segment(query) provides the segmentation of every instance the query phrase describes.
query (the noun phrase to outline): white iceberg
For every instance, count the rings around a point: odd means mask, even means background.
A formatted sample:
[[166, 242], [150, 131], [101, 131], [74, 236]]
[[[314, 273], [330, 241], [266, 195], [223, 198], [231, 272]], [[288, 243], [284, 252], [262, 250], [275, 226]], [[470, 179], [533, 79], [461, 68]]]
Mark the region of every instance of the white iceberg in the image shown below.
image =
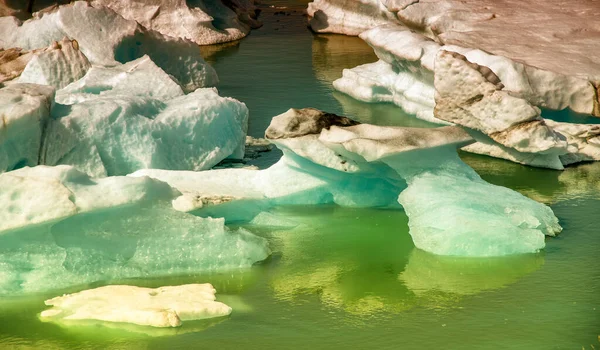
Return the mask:
[[327, 33], [338, 33], [348, 35], [357, 35], [366, 30], [395, 20], [395, 15], [385, 7], [383, 3], [379, 1], [369, 0], [316, 0], [308, 4], [307, 13], [309, 17], [309, 23], [313, 31]]
[[54, 102], [55, 89], [51, 87], [32, 84], [14, 84], [0, 89], [0, 173], [29, 165], [33, 166], [38, 164], [43, 135], [45, 129], [50, 117], [50, 112]]
[[199, 89], [186, 95], [176, 82], [150, 60], [148, 55], [126, 64], [110, 68], [94, 67], [82, 78], [57, 92], [57, 101], [69, 106], [58, 105], [52, 112], [53, 117], [45, 133], [44, 146], [40, 153], [40, 163], [48, 165], [69, 164], [95, 177], [122, 175], [144, 168], [191, 170], [209, 169], [227, 157], [243, 159], [248, 118], [248, 109], [244, 104], [232, 98], [220, 97], [216, 89], [210, 88]]
[[30, 50], [47, 47], [54, 41], [59, 41], [66, 37], [77, 41], [79, 48], [91, 63], [95, 65], [110, 66], [131, 61], [146, 54], [166, 72], [175, 78], [185, 91], [193, 91], [200, 87], [214, 86], [218, 81], [215, 71], [203, 59], [197, 45], [193, 42], [163, 35], [155, 31], [146, 29], [134, 21], [125, 19], [109, 8], [97, 5], [95, 7], [84, 1], [78, 1], [71, 4], [61, 6], [53, 12], [44, 13], [37, 17], [23, 22], [14, 17], [0, 17], [0, 30], [7, 35], [0, 37], [0, 47], [9, 48], [15, 47]]
[[182, 322], [203, 319], [226, 316], [230, 314], [232, 310], [229, 306], [217, 301], [215, 295], [216, 291], [211, 284], [193, 284], [161, 287], [152, 289], [126, 285], [113, 285], [101, 287], [61, 296], [46, 300], [45, 304], [52, 307], [40, 313], [41, 319], [56, 322], [65, 321], [70, 322], [92, 320], [107, 322], [126, 323], [144, 326], [161, 327], [176, 327], [181, 326]]

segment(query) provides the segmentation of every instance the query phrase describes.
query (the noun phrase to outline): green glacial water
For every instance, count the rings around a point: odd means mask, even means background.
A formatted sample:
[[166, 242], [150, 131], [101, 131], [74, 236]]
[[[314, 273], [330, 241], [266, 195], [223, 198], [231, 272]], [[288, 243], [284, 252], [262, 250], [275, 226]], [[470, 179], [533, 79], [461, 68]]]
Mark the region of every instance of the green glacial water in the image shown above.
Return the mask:
[[[154, 279], [113, 281], [151, 287], [189, 283], [211, 282], [218, 291], [218, 299], [233, 307], [233, 313], [227, 318], [190, 322], [177, 329], [152, 329], [130, 326], [125, 328], [106, 325], [67, 327], [41, 321], [36, 317], [44, 308], [43, 299], [81, 288], [31, 296], [0, 299], [0, 349], [27, 348], [52, 349], [458, 349], [600, 349], [600, 163], [580, 165], [561, 172], [531, 168], [482, 156], [461, 154], [462, 159], [479, 172], [486, 181], [511, 188], [552, 207], [564, 230], [557, 238], [546, 238], [547, 247], [542, 253], [500, 258], [454, 258], [434, 256], [415, 249], [408, 232], [407, 217], [402, 210], [351, 209], [328, 206], [275, 208], [272, 212], [279, 220], [271, 226], [240, 225], [268, 239], [273, 253], [269, 259], [249, 270], [207, 275], [173, 276]], [[301, 12], [307, 2], [275, 1], [276, 6], [289, 5], [290, 16], [275, 15], [276, 8], [265, 8], [261, 16], [266, 25], [240, 42], [205, 48], [204, 53], [217, 70], [221, 80], [220, 93], [246, 102], [251, 112], [249, 135], [261, 137], [271, 117], [293, 107], [314, 107], [376, 124], [428, 126], [390, 105], [371, 105], [358, 102], [332, 90], [331, 82], [342, 74], [340, 70], [376, 60], [370, 48], [359, 39], [333, 35], [313, 35], [306, 28]], [[276, 161], [281, 153], [274, 151], [257, 160], [257, 164], [264, 168]]]

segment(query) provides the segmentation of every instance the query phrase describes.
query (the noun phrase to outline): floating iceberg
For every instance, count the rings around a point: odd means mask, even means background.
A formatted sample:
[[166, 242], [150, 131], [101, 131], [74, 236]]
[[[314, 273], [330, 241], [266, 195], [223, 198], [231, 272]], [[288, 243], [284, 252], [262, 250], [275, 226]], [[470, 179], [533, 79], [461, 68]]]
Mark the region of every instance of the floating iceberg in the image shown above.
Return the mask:
[[241, 229], [234, 232], [225, 227], [223, 219], [201, 218], [172, 210], [169, 202], [181, 194], [165, 183], [145, 177], [113, 177], [93, 179], [71, 167], [63, 166], [51, 167], [39, 166], [34, 168], [23, 168], [0, 175], [0, 277], [0, 294], [18, 294], [55, 290], [102, 281], [226, 270], [249, 267], [254, 263], [265, 259], [270, 253], [266, 240]]
[[216, 291], [211, 284], [191, 284], [187, 285], [159, 287], [154, 289], [125, 285], [111, 285], [53, 298], [44, 302], [53, 308], [41, 312], [41, 319], [56, 322], [70, 322], [96, 320], [105, 322], [126, 323], [144, 326], [161, 327], [176, 327], [181, 326], [182, 322], [210, 318], [226, 316], [230, 314], [232, 310], [229, 306], [215, 300]]
[[205, 209], [202, 196], [230, 195], [226, 205], [231, 206], [244, 200], [253, 200], [257, 211], [275, 204], [302, 204], [335, 203], [345, 206], [366, 207], [392, 207], [398, 200], [409, 216], [410, 233], [418, 248], [441, 255], [482, 256], [496, 256], [540, 251], [544, 246], [544, 235], [553, 236], [561, 230], [557, 219], [549, 208], [508, 189], [488, 184], [458, 158], [455, 149], [473, 142], [468, 134], [458, 127], [447, 127], [431, 129], [384, 127], [356, 123], [346, 118], [312, 109], [292, 110], [274, 118], [266, 134], [276, 146], [283, 150], [284, 156], [278, 163], [266, 170], [218, 170], [196, 173], [159, 170], [141, 170], [130, 176], [148, 176], [167, 182], [182, 192], [183, 196], [172, 202], [177, 209], [187, 211], [206, 209], [204, 214], [217, 212], [219, 204]]
[[251, 27], [257, 28], [261, 24], [256, 20], [257, 14], [252, 1], [223, 1], [219, 0], [201, 1], [168, 0], [140, 1], [94, 0], [93, 5], [102, 5], [110, 8], [129, 20], [135, 20], [146, 28], [155, 30], [165, 35], [192, 40], [199, 45], [206, 45], [238, 40], [246, 36], [249, 32]]
[[54, 12], [44, 13], [39, 17], [22, 22], [14, 17], [0, 17], [0, 30], [7, 35], [0, 37], [0, 48], [19, 48], [30, 50], [46, 47], [66, 37], [77, 41], [79, 48], [91, 63], [95, 65], [110, 66], [131, 61], [146, 55], [150, 56], [154, 62], [166, 72], [175, 78], [185, 91], [193, 91], [198, 88], [216, 85], [218, 79], [214, 70], [204, 61], [196, 44], [190, 41], [166, 36], [152, 30], [147, 30], [135, 21], [125, 19], [109, 8], [97, 5], [93, 6], [86, 2], [80, 1], [71, 4], [59, 6]]

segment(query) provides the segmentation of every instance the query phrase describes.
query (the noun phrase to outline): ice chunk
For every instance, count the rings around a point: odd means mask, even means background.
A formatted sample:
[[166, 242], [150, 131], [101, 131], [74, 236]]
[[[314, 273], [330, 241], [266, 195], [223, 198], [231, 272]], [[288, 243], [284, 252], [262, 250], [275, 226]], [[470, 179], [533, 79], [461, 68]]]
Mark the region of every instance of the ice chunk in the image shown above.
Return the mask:
[[77, 41], [64, 39], [61, 41], [52, 43], [48, 48], [35, 52], [30, 60], [27, 64], [17, 81], [21, 83], [32, 83], [52, 86], [57, 89], [60, 89], [84, 76], [91, 65], [85, 56], [79, 50], [79, 46]]
[[[58, 290], [98, 282], [107, 283], [126, 279], [195, 274], [202, 272], [214, 272], [248, 268], [258, 261], [264, 260], [270, 253], [266, 240], [244, 230], [233, 231], [224, 226], [224, 219], [201, 218], [158, 206], [159, 201], [75, 215], [58, 223], [5, 232], [0, 237], [0, 274], [4, 277], [0, 282], [0, 294], [8, 295]], [[129, 181], [140, 181], [133, 178]], [[96, 194], [96, 198], [103, 196]]]
[[39, 156], [43, 132], [50, 117], [50, 111], [54, 101], [54, 87], [31, 84], [11, 84], [10, 86], [0, 89], [0, 173], [29, 165], [37, 165]]
[[[246, 36], [250, 30], [250, 26], [242, 21], [235, 12], [224, 4], [235, 6], [236, 2], [228, 1], [198, 1], [192, 2], [181, 0], [157, 0], [150, 2], [127, 2], [116, 0], [95, 0], [93, 4], [107, 6], [129, 20], [134, 20], [149, 29], [155, 30], [165, 35], [192, 40], [199, 45], [206, 45], [238, 40]], [[255, 11], [249, 9], [240, 12], [240, 17], [247, 18]], [[239, 6], [235, 8], [241, 10]]]
[[39, 166], [32, 168], [27, 167], [6, 173], [0, 174], [0, 231], [22, 227], [65, 218], [81, 212], [89, 212], [107, 208], [127, 205], [136, 203], [168, 201], [177, 196], [178, 192], [172, 189], [166, 184], [149, 178], [113, 177], [102, 179], [93, 179], [69, 166], [60, 166], [54, 167]]
[[183, 91], [178, 84], [146, 55], [140, 58], [122, 65], [111, 67], [92, 67], [83, 78], [57, 91], [56, 102], [69, 105], [86, 101], [101, 96], [111, 95], [115, 96], [124, 95], [147, 97], [165, 101], [184, 95]]
[[[115, 79], [114, 92], [108, 82], [107, 90], [97, 95], [89, 92], [92, 86], [102, 85], [102, 80], [96, 84], [92, 76], [106, 74], [109, 78], [112, 73], [92, 70], [90, 74], [92, 82], [76, 82], [64, 90], [84, 92], [71, 95], [64, 92], [59, 95], [62, 101], [83, 101], [67, 107], [55, 108], [52, 121], [48, 127], [40, 161], [46, 165], [69, 164], [98, 177], [126, 174], [142, 168], [150, 168], [188, 170], [201, 170], [208, 169], [227, 157], [243, 158], [248, 116], [248, 108], [236, 99], [220, 97], [215, 89], [199, 89], [188, 95], [180, 96], [165, 102], [161, 99], [176, 94], [181, 90], [159, 77], [141, 79], [149, 83], [163, 81], [162, 85], [156, 85], [155, 94], [157, 98], [136, 96], [136, 92], [124, 94], [136, 77], [135, 70], [142, 65], [153, 67], [145, 61], [130, 64], [131, 71], [129, 77], [124, 73], [115, 75], [123, 80]], [[140, 68], [140, 75], [149, 70]]]
[[83, 291], [77, 293], [65, 295], [46, 300], [45, 304], [52, 307], [40, 313], [42, 320], [61, 321], [95, 320], [108, 322], [129, 323], [143, 326], [162, 327], [176, 327], [181, 326], [182, 322], [201, 319], [226, 316], [230, 314], [232, 310], [229, 306], [217, 301], [215, 295], [216, 291], [211, 284], [192, 284], [177, 286], [169, 286], [152, 289], [126, 285], [111, 285]]
[[77, 41], [81, 51], [92, 64], [108, 66], [128, 62], [146, 55], [150, 56], [155, 63], [178, 81], [185, 91], [193, 91], [199, 87], [214, 86], [217, 82], [216, 72], [202, 59], [199, 48], [193, 42], [163, 35], [155, 31], [146, 29], [136, 22], [122, 17], [109, 8], [101, 6], [94, 7], [86, 2], [79, 1], [72, 4], [60, 6], [56, 11], [22, 22], [13, 17], [0, 17], [0, 28], [6, 35], [0, 38], [0, 47], [8, 48], [17, 47], [29, 50], [48, 46], [54, 41], [62, 40], [64, 36]]

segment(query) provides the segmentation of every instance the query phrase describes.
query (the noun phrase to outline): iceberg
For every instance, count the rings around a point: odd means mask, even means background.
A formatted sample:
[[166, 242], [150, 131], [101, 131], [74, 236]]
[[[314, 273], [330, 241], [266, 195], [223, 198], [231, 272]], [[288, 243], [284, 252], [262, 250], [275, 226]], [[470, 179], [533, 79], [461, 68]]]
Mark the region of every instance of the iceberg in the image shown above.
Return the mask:
[[252, 28], [260, 27], [260, 23], [256, 20], [257, 14], [252, 1], [203, 1], [165, 0], [141, 1], [94, 0], [93, 4], [108, 7], [127, 19], [136, 21], [146, 28], [154, 30], [168, 36], [188, 39], [200, 45], [206, 45], [238, 40], [246, 36]]
[[[324, 24], [329, 24], [326, 31], [358, 35], [373, 48], [380, 61], [344, 70], [342, 78], [334, 81], [334, 87], [356, 99], [367, 102], [391, 102], [420, 119], [440, 124], [452, 124], [447, 114], [448, 106], [437, 106], [441, 100], [448, 101], [433, 83], [445, 79], [463, 80], [465, 84], [475, 83], [467, 76], [461, 77], [446, 69], [447, 65], [438, 59], [461, 56], [497, 77], [501, 92], [493, 96], [505, 98], [504, 105], [515, 106], [517, 99], [521, 105], [529, 105], [530, 120], [536, 108], [552, 111], [570, 110], [579, 113], [599, 116], [598, 83], [600, 75], [595, 60], [597, 47], [590, 44], [599, 39], [593, 25], [598, 22], [591, 14], [589, 2], [577, 1], [567, 8], [557, 3], [539, 5], [534, 9], [529, 5], [514, 0], [502, 6], [490, 1], [484, 2], [444, 0], [423, 2], [405, 1], [363, 0], [357, 13], [372, 19], [361, 21], [366, 25], [356, 33], [347, 33], [339, 21], [351, 23], [357, 12], [356, 7], [343, 8], [342, 1], [328, 0], [309, 3], [309, 12], [322, 12], [311, 20], [312, 25], [318, 16]], [[544, 113], [538, 113], [538, 123], [499, 136], [510, 142], [522, 142], [533, 146], [527, 150], [490, 139], [487, 135], [475, 135], [478, 142], [465, 148], [466, 151], [494, 156], [529, 165], [557, 169], [581, 160], [598, 160], [590, 148], [566, 147], [566, 136], [543, 123]], [[550, 18], [570, 29], [566, 32], [551, 26], [540, 27], [534, 18], [543, 13], [545, 23]], [[478, 104], [480, 111], [479, 123], [489, 123], [483, 116], [497, 113], [497, 106]], [[534, 51], [530, 48], [532, 43], [539, 43]], [[583, 148], [587, 156], [577, 156]], [[546, 138], [546, 145], [539, 144], [541, 138]], [[461, 92], [449, 89], [445, 91], [456, 94]], [[536, 15], [524, 17], [530, 11]], [[523, 26], [529, 29], [522, 33]]]
[[0, 173], [29, 165], [32, 166], [37, 165], [44, 131], [50, 118], [50, 111], [54, 103], [55, 90], [51, 87], [32, 84], [13, 84], [0, 89]]
[[170, 202], [181, 194], [167, 184], [147, 177], [112, 177], [95, 179], [69, 166], [36, 166], [0, 174], [0, 286], [0, 295], [11, 295], [58, 290], [91, 283], [134, 278], [221, 271], [249, 267], [254, 263], [265, 259], [270, 253], [266, 240], [242, 229], [233, 231], [224, 226], [224, 219], [202, 218], [172, 210]]
[[191, 41], [167, 36], [155, 31], [146, 29], [135, 21], [125, 19], [109, 8], [97, 5], [93, 6], [83, 1], [61, 6], [53, 11], [23, 22], [14, 17], [0, 17], [0, 31], [6, 34], [0, 38], [0, 48], [21, 48], [25, 50], [39, 49], [51, 45], [53, 41], [59, 41], [66, 37], [77, 42], [80, 49], [92, 65], [110, 66], [131, 61], [146, 55], [150, 56], [154, 62], [178, 82], [187, 93], [201, 87], [214, 86], [218, 80], [215, 71], [203, 59], [197, 45]]
[[194, 212], [199, 215], [218, 212], [219, 203], [205, 208], [202, 196], [231, 195], [226, 205], [232, 206], [252, 199], [256, 212], [276, 204], [312, 204], [331, 203], [353, 207], [393, 207], [401, 204], [409, 217], [410, 233], [416, 246], [422, 250], [442, 255], [479, 256], [496, 256], [536, 252], [545, 246], [544, 235], [553, 236], [562, 230], [550, 208], [508, 189], [487, 183], [457, 157], [456, 149], [473, 142], [472, 138], [459, 127], [451, 126], [431, 129], [384, 127], [356, 123], [347, 118], [311, 109], [291, 110], [274, 118], [265, 135], [285, 154], [277, 164], [266, 170], [231, 169], [207, 171], [198, 173], [161, 170], [141, 170], [129, 176], [149, 176], [168, 183], [184, 194], [173, 202], [176, 209]]
[[217, 301], [215, 295], [216, 291], [211, 284], [193, 284], [161, 287], [152, 289], [126, 285], [111, 285], [83, 291], [53, 298], [44, 302], [51, 307], [40, 314], [41, 320], [57, 322], [71, 322], [95, 320], [104, 322], [127, 323], [144, 326], [161, 327], [180, 327], [183, 321], [188, 321], [226, 316], [230, 314], [232, 310], [229, 306]]
[[113, 67], [92, 67], [83, 78], [56, 92], [56, 99], [59, 104], [52, 110], [52, 118], [45, 133], [44, 144], [40, 154], [40, 164], [50, 165], [69, 164], [95, 177], [122, 175], [145, 168], [188, 170], [200, 170], [209, 169], [227, 157], [243, 159], [248, 119], [248, 109], [244, 104], [232, 98], [220, 97], [214, 88], [199, 89], [186, 95], [177, 83], [146, 55], [136, 60]]

